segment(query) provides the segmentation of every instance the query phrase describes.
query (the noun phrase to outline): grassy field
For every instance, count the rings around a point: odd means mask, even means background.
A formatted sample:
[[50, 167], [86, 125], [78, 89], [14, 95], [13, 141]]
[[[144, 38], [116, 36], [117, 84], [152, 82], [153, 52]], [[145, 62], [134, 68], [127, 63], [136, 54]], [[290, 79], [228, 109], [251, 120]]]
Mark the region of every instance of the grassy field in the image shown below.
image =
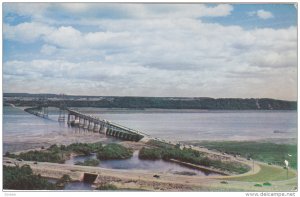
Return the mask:
[[[256, 182], [269, 181], [274, 181], [287, 180], [287, 170], [279, 167], [264, 165], [260, 165], [261, 169], [257, 174], [239, 177], [229, 178], [224, 178], [228, 180], [239, 181], [247, 181], [251, 182], [258, 181]], [[290, 179], [296, 177], [296, 174], [294, 170], [289, 170], [288, 174], [288, 178]]]
[[268, 142], [241, 141], [204, 141], [202, 142], [194, 142], [189, 144], [204, 146], [209, 149], [213, 149], [229, 154], [236, 155], [240, 155], [246, 158], [253, 158], [254, 160], [261, 161], [267, 163], [283, 166], [284, 164], [284, 160], [288, 160], [292, 169], [297, 169], [297, 144], [279, 144]]

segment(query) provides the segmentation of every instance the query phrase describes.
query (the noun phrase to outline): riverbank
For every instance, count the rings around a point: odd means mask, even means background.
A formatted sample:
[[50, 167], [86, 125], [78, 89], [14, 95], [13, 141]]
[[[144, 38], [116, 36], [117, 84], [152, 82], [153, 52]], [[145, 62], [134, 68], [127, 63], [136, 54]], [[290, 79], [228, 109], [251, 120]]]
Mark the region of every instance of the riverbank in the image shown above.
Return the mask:
[[284, 140], [286, 139], [275, 139], [269, 138], [271, 139], [266, 139], [255, 141], [189, 141], [181, 142], [190, 145], [200, 147], [204, 147], [209, 150], [214, 150], [219, 152], [225, 155], [231, 155], [235, 157], [242, 157], [246, 158], [250, 160], [260, 161], [271, 165], [285, 166], [284, 160], [289, 160], [289, 167], [297, 169], [297, 144], [296, 139]]

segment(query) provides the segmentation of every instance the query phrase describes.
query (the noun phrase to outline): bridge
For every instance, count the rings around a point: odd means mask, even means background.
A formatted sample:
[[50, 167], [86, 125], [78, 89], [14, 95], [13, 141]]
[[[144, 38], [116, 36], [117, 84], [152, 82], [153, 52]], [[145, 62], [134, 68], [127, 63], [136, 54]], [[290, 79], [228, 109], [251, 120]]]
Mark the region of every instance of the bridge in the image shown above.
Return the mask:
[[[75, 127], [83, 128], [89, 130], [87, 131], [95, 132], [115, 137], [119, 139], [130, 141], [140, 141], [143, 137], [148, 135], [137, 130], [134, 130], [110, 121], [96, 117], [85, 114], [70, 108], [59, 106], [52, 106], [60, 109], [58, 121], [63, 122], [65, 121], [64, 115], [61, 111], [67, 112], [68, 116], [67, 121], [68, 126]], [[25, 111], [29, 113], [37, 116], [43, 118], [49, 119], [48, 112], [48, 106], [50, 105], [44, 104], [46, 105], [41, 105], [37, 107], [26, 108]]]

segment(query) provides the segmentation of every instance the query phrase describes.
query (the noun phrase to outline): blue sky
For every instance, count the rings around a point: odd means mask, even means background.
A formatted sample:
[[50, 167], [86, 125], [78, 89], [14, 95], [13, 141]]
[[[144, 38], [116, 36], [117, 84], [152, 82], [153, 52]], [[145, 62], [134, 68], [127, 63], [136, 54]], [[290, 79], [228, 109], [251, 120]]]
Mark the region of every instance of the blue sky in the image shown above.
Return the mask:
[[[207, 18], [206, 22], [215, 22], [219, 23], [223, 25], [238, 25], [246, 29], [257, 28], [266, 28], [266, 27], [278, 29], [281, 28], [286, 28], [292, 26], [297, 26], [297, 10], [293, 4], [233, 4], [235, 9], [231, 12], [233, 13], [227, 17]], [[251, 12], [256, 12], [259, 10], [263, 10], [272, 13], [273, 17], [268, 18], [264, 19], [256, 15], [251, 16]]]
[[256, 98], [266, 97], [293, 100], [297, 99], [297, 10], [293, 4], [139, 4], [97, 3], [3, 3], [3, 88], [4, 92], [55, 93], [90, 95], [145, 96], [184, 96], [198, 97], [205, 96], [218, 98], [223, 97]]

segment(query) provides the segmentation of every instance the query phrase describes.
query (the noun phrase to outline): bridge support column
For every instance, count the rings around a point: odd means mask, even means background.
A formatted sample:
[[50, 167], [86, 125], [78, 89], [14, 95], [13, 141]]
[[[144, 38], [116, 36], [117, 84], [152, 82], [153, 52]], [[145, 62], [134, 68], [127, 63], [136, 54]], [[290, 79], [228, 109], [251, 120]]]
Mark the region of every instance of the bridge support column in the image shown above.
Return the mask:
[[70, 117], [71, 119], [70, 115], [71, 117], [70, 113], [68, 113], [68, 117], [67, 124], [70, 125]]
[[93, 121], [90, 121], [91, 124], [89, 130], [92, 131], [93, 131], [94, 123]]
[[78, 120], [78, 126], [81, 127], [82, 126], [81, 123], [81, 117], [78, 117], [79, 122]]
[[89, 131], [91, 123], [91, 122], [92, 121], [88, 120], [88, 124], [87, 128]]
[[94, 132], [97, 131], [97, 127], [98, 125], [95, 121], [94, 124], [93, 130]]
[[102, 125], [100, 122], [99, 127], [98, 133], [101, 133]]
[[107, 130], [107, 128], [103, 125], [100, 130], [100, 133], [105, 134], [106, 134]]

